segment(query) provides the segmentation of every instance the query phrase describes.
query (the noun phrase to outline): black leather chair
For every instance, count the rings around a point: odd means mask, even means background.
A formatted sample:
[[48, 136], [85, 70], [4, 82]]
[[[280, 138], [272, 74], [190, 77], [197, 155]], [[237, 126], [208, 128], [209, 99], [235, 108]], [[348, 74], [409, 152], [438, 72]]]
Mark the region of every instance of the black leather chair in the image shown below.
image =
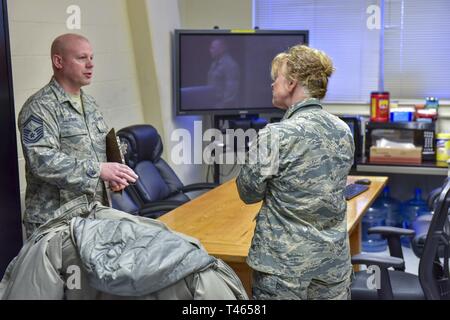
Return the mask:
[[[133, 186], [129, 186], [124, 199], [118, 199], [121, 201], [116, 201], [115, 207], [127, 207], [125, 211], [130, 210], [135, 211], [139, 214], [156, 217], [161, 215], [191, 200], [186, 194], [190, 192], [211, 189], [217, 186], [217, 184], [211, 183], [198, 183], [185, 186], [180, 180], [164, 159], [161, 158], [163, 150], [163, 146], [161, 138], [156, 129], [150, 125], [133, 125], [122, 129], [117, 132], [119, 139], [127, 144], [127, 152], [125, 155], [125, 162], [135, 171], [139, 178]], [[157, 211], [158, 207], [163, 210]], [[151, 210], [156, 207], [155, 211]]]
[[152, 203], [148, 204], [143, 203], [139, 197], [133, 185], [130, 185], [121, 192], [110, 192], [110, 198], [112, 207], [119, 210], [135, 215], [145, 216], [151, 218], [156, 218], [169, 211], [174, 209], [184, 203], [177, 201], [156, 201]]
[[[380, 287], [376, 289], [369, 289], [368, 284], [371, 274], [364, 271], [356, 272], [352, 287], [352, 300], [367, 299], [450, 299], [450, 282], [449, 261], [450, 239], [450, 225], [448, 217], [449, 209], [450, 179], [447, 178], [437, 199], [434, 213], [430, 222], [422, 254], [420, 258], [418, 276], [404, 272], [404, 263], [400, 240], [401, 235], [413, 236], [415, 231], [391, 227], [380, 227], [372, 228], [370, 232], [379, 233], [387, 237], [391, 256], [383, 257], [370, 254], [360, 254], [352, 257], [352, 264], [363, 264], [367, 266], [377, 266], [380, 271]], [[443, 258], [438, 258], [441, 253]], [[388, 268], [395, 268], [389, 271]]]

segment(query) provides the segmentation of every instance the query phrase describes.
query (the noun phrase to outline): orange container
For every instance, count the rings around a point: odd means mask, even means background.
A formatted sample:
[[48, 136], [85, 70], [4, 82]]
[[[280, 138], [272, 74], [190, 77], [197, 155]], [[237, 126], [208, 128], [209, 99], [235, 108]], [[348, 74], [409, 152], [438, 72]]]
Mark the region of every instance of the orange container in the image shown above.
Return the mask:
[[371, 95], [371, 106], [370, 121], [375, 122], [389, 122], [389, 92], [372, 92]]

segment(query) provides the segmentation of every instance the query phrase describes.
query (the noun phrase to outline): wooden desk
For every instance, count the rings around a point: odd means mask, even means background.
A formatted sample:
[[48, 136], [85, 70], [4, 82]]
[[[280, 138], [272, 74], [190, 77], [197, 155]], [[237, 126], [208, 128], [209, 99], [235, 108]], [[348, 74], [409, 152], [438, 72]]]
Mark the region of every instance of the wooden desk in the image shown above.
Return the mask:
[[[251, 294], [251, 268], [246, 264], [246, 260], [255, 228], [254, 218], [261, 208], [262, 203], [247, 205], [240, 200], [234, 178], [233, 179], [183, 205], [159, 218], [171, 229], [199, 239], [209, 254], [222, 259], [234, 269], [246, 288], [248, 293]], [[361, 218], [387, 183], [387, 177], [364, 176], [372, 181], [370, 189], [347, 202], [347, 226], [349, 235], [351, 255], [361, 252]], [[349, 176], [348, 183], [363, 177], [359, 176]]]

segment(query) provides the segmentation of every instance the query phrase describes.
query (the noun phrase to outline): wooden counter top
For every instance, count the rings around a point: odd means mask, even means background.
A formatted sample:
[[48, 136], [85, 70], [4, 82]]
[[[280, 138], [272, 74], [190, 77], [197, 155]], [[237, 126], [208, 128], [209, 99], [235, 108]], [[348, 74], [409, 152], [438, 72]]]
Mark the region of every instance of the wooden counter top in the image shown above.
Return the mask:
[[[171, 229], [199, 239], [202, 244], [209, 253], [228, 262], [245, 262], [254, 232], [255, 224], [255, 217], [261, 208], [261, 202], [256, 204], [248, 205], [241, 201], [238, 194], [235, 179], [233, 179], [202, 195], [159, 218], [168, 225]], [[372, 182], [368, 190], [347, 202], [347, 224], [349, 235], [356, 230], [360, 239], [360, 221], [365, 212], [380, 193], [387, 182], [388, 177], [360, 176], [349, 176], [348, 183], [361, 178], [369, 178]], [[359, 252], [360, 248], [354, 248], [353, 252]], [[361, 242], [357, 238], [355, 242]]]

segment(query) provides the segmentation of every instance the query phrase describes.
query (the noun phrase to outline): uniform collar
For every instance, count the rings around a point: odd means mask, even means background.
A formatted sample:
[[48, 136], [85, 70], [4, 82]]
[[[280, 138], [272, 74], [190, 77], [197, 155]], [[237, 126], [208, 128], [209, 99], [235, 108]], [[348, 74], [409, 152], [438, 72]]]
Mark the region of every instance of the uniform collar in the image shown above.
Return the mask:
[[[53, 76], [49, 84], [57, 99], [60, 105], [61, 104], [68, 102], [72, 108], [76, 110], [79, 114], [83, 114], [82, 106], [79, 106], [73, 103], [72, 102], [70, 98], [69, 93], [68, 95], [59, 83], [58, 83], [54, 77]], [[80, 89], [80, 94], [82, 101], [84, 101], [86, 97], [82, 89]]]
[[321, 105], [319, 100], [315, 98], [307, 98], [297, 103], [296, 103], [287, 109], [287, 110], [282, 120], [290, 118], [294, 114], [300, 111], [301, 111], [312, 108], [322, 109], [322, 105]]

